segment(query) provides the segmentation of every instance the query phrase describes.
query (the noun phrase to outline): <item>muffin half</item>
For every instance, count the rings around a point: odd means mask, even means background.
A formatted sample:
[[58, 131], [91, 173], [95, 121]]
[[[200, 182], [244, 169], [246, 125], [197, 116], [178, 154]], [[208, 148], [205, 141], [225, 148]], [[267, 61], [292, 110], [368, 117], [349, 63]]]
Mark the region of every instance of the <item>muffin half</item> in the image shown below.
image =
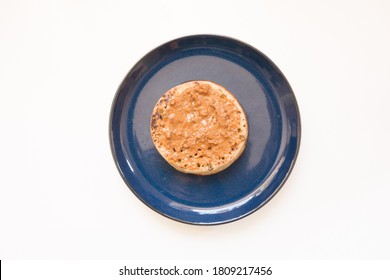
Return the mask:
[[248, 135], [248, 126], [245, 113], [235, 96], [225, 88], [211, 81], [191, 81], [173, 87], [160, 98], [153, 110], [150, 123], [151, 136], [154, 144], [158, 151], [166, 161], [176, 169], [182, 172], [200, 175], [207, 175], [214, 174], [227, 168], [241, 155], [245, 148]]

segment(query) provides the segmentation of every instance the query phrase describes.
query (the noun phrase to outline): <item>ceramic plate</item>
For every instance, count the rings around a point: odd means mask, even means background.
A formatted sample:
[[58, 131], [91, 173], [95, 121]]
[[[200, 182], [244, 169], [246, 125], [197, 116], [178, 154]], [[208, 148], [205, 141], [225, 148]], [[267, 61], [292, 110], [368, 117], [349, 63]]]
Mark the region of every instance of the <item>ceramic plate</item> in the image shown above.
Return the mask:
[[[220, 224], [237, 220], [259, 209], [273, 197], [283, 185], [292, 169], [298, 153], [300, 138], [300, 118], [297, 104], [292, 90], [283, 74], [271, 60], [258, 50], [243, 42], [230, 38], [211, 35], [194, 35], [173, 40], [158, 47], [147, 54], [131, 69], [118, 89], [112, 105], [110, 120], [110, 136], [111, 148], [115, 162], [123, 179], [134, 194], [148, 206], [162, 215], [181, 222], [202, 225]], [[175, 170], [159, 154], [153, 144], [150, 134], [149, 123], [153, 108], [161, 95], [174, 86], [190, 80], [211, 80], [225, 87], [236, 96], [247, 115], [249, 134], [245, 150], [241, 157], [228, 168], [214, 175], [202, 176], [185, 174]]]

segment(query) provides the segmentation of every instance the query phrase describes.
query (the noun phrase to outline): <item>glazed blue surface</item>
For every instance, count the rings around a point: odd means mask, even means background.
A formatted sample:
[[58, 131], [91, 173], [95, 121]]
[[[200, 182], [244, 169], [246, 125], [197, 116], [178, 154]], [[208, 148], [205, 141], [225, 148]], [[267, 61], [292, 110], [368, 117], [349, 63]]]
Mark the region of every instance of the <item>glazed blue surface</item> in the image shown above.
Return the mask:
[[[281, 187], [291, 171], [297, 156], [300, 142], [300, 121], [298, 107], [292, 90], [282, 73], [269, 58], [249, 45], [231, 38], [209, 35], [197, 35], [177, 39], [160, 46], [146, 55], [133, 67], [119, 87], [112, 106], [110, 124], [110, 138], [113, 157], [124, 180], [137, 197], [154, 210], [163, 215], [178, 221], [194, 224], [218, 224], [234, 221], [251, 213], [263, 206]], [[150, 135], [149, 124], [153, 108], [158, 100], [169, 88], [190, 80], [210, 80], [222, 85], [236, 96], [247, 115], [249, 134], [245, 151], [237, 161], [224, 171], [210, 176], [200, 176], [181, 173], [169, 165], [160, 155], [155, 148]]]

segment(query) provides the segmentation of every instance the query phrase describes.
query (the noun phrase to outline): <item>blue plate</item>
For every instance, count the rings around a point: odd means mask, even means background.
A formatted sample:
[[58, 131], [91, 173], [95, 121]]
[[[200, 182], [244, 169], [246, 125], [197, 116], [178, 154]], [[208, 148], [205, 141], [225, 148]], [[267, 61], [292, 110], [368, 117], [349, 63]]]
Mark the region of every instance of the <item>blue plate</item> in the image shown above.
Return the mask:
[[[300, 141], [300, 120], [298, 108], [293, 92], [285, 77], [273, 62], [258, 50], [244, 43], [231, 38], [211, 35], [196, 35], [173, 40], [158, 47], [147, 54], [131, 69], [118, 89], [112, 105], [110, 120], [110, 139], [113, 156], [120, 173], [128, 186], [136, 196], [152, 209], [165, 216], [181, 222], [206, 225], [226, 223], [239, 219], [257, 210], [270, 200], [280, 189], [290, 173], [297, 157]], [[154, 146], [150, 134], [149, 124], [152, 111], [157, 101], [169, 88], [190, 80], [210, 80], [222, 85], [236, 96], [247, 115], [249, 131], [248, 141], [244, 152], [238, 160], [225, 170], [214, 175], [206, 176], [189, 175], [177, 171], [162, 158]]]

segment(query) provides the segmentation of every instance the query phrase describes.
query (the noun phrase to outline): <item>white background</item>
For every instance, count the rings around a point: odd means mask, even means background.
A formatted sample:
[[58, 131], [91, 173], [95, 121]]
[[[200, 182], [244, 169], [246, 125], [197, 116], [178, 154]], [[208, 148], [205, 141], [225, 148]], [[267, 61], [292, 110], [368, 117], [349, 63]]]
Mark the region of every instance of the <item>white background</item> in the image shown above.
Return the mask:
[[[390, 147], [390, 2], [385, 0], [347, 1], [127, 1], [22, 1], [0, 0], [0, 259], [312, 259], [390, 259], [390, 186], [389, 169]], [[263, 208], [242, 220], [221, 226], [203, 227], [182, 224], [163, 217], [149, 209], [132, 194], [120, 177], [111, 155], [108, 136], [109, 112], [116, 89], [132, 66], [146, 53], [161, 44], [178, 37], [201, 33], [227, 35], [249, 43], [268, 55], [285, 74], [295, 92], [300, 107], [302, 122], [302, 139], [299, 157], [293, 173], [281, 191]]]

